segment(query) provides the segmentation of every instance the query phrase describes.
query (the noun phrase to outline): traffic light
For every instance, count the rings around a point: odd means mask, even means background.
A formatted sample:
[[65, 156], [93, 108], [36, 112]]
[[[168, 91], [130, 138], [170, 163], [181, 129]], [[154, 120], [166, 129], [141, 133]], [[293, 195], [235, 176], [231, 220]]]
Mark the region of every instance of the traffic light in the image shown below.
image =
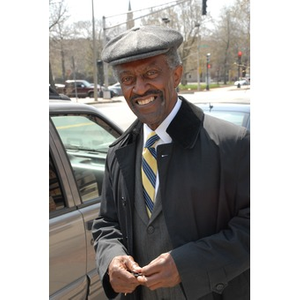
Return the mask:
[[243, 66], [242, 69], [242, 77], [246, 77], [246, 66]]
[[202, 0], [202, 15], [207, 15], [207, 0]]

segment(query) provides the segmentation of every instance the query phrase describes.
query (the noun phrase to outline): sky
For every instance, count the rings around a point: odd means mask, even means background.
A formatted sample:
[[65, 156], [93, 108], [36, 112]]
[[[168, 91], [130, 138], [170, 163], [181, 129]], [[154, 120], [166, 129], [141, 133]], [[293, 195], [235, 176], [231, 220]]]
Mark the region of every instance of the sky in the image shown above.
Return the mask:
[[[69, 21], [73, 23], [77, 21], [90, 20], [92, 17], [92, 1], [93, 1], [94, 5], [94, 13], [95, 19], [102, 19], [103, 16], [107, 17], [109, 16], [121, 14], [127, 12], [129, 0], [71, 0], [65, 0], [66, 5], [68, 6], [70, 17]], [[224, 6], [228, 6], [233, 4], [236, 0], [207, 0], [207, 10], [214, 18], [218, 16], [220, 11]], [[158, 5], [175, 2], [170, 0], [153, 0], [149, 1], [134, 0], [130, 0], [132, 12], [133, 11]], [[201, 3], [203, 0], [197, 0]]]

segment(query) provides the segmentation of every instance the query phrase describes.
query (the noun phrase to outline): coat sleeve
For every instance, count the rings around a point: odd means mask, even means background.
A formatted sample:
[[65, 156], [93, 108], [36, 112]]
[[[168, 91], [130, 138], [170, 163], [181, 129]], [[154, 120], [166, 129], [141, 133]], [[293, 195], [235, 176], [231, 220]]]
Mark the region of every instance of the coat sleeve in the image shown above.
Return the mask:
[[[236, 157], [236, 166], [231, 166], [232, 170], [224, 170], [232, 173], [229, 181], [234, 181], [234, 193], [232, 187], [230, 193], [224, 192], [226, 197], [234, 195], [234, 199], [231, 199], [227, 202], [234, 207], [230, 210], [234, 213], [226, 225], [222, 224], [215, 234], [205, 237], [193, 242], [190, 242], [171, 251], [171, 254], [176, 264], [180, 274], [183, 288], [188, 299], [196, 299], [210, 293], [214, 292], [220, 294], [226, 291], [226, 287], [230, 285], [230, 281], [236, 278], [245, 272], [249, 272], [250, 256], [250, 135], [247, 131], [238, 142], [238, 151], [233, 152]], [[230, 164], [228, 164], [228, 169], [230, 169]], [[232, 299], [238, 299], [233, 297]]]
[[115, 298], [117, 295], [112, 288], [110, 284], [107, 272], [109, 264], [115, 256], [123, 255], [127, 255], [127, 251], [123, 243], [123, 239], [118, 220], [117, 208], [117, 204], [113, 194], [112, 183], [110, 176], [110, 172], [111, 164], [109, 163], [112, 159], [112, 155], [108, 154], [106, 162], [102, 191], [102, 196], [99, 216], [94, 221], [92, 231], [94, 242], [94, 246], [96, 254], [96, 266], [105, 292], [108, 298]]

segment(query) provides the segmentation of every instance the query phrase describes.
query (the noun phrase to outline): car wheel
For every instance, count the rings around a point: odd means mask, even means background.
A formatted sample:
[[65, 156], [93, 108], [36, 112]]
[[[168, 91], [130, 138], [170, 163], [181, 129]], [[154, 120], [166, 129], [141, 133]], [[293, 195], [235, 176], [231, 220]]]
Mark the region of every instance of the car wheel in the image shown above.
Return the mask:
[[88, 95], [90, 98], [94, 98], [94, 92], [90, 92], [92, 93], [88, 93], [90, 94]]

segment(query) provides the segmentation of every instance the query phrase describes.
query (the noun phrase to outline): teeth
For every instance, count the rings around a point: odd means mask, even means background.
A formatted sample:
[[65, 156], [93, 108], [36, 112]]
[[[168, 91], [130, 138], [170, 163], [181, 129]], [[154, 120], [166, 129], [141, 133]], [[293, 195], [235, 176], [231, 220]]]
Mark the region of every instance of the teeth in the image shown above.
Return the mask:
[[150, 97], [150, 98], [142, 100], [139, 100], [138, 103], [140, 105], [145, 105], [153, 101], [154, 101], [155, 98], [154, 97]]

